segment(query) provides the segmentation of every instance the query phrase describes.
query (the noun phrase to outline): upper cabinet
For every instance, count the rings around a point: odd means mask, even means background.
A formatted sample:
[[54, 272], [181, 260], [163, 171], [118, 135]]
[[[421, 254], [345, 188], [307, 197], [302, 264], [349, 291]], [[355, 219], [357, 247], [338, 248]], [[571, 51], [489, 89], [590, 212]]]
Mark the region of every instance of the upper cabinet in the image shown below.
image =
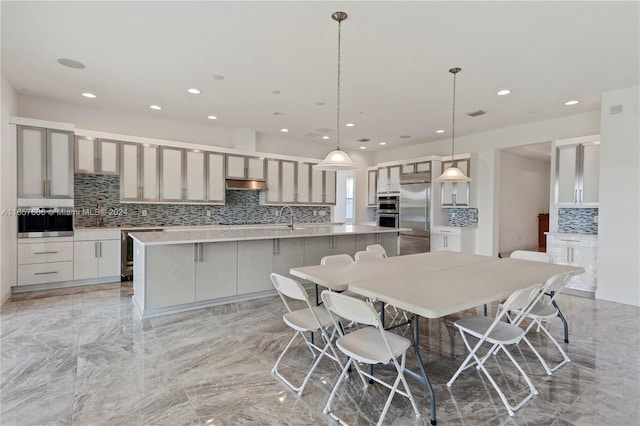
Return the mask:
[[226, 154], [226, 176], [228, 179], [251, 180], [258, 180], [265, 181], [265, 162], [264, 158], [247, 156], [232, 154]]
[[121, 147], [121, 161], [120, 185], [121, 201], [136, 201], [157, 202], [159, 199], [159, 177], [160, 147], [153, 145], [122, 142]]
[[120, 164], [120, 143], [118, 141], [81, 136], [76, 136], [75, 141], [75, 172], [80, 173], [103, 174], [118, 175], [120, 172], [119, 168]]
[[[467, 207], [471, 205], [471, 182], [441, 182], [441, 207]], [[460, 169], [466, 176], [470, 176], [471, 170], [470, 159], [453, 160], [454, 166]], [[452, 160], [442, 161], [442, 168], [438, 176], [446, 169], [452, 166]]]
[[377, 207], [377, 170], [368, 170], [368, 181], [367, 204], [368, 207]]
[[[159, 183], [160, 201], [165, 202], [181, 202], [183, 199], [183, 176], [185, 171], [184, 162], [184, 150], [180, 148], [169, 147], [163, 146], [160, 152], [160, 176]], [[204, 196], [204, 190], [199, 198], [202, 200]], [[205, 176], [201, 175], [201, 184]], [[204, 170], [204, 165], [202, 165], [201, 170]]]
[[555, 205], [563, 207], [593, 207], [598, 206], [599, 198], [599, 170], [600, 148], [599, 134], [588, 137], [556, 141], [555, 162]]
[[379, 193], [400, 192], [400, 178], [402, 166], [398, 165], [396, 166], [392, 166], [380, 168], [379, 167], [377, 175], [378, 177], [378, 181], [377, 185], [378, 189], [377, 192]]
[[26, 126], [17, 126], [18, 181], [18, 198], [39, 198], [62, 199], [73, 199], [73, 172], [74, 136], [73, 132], [60, 130]]
[[336, 204], [336, 172], [327, 172], [313, 169], [311, 163], [299, 162], [287, 160], [267, 159], [266, 163], [268, 191], [261, 193], [261, 203], [279, 205], [288, 204]]
[[207, 152], [207, 202], [210, 204], [225, 204], [225, 169], [224, 165], [225, 155], [221, 153]]

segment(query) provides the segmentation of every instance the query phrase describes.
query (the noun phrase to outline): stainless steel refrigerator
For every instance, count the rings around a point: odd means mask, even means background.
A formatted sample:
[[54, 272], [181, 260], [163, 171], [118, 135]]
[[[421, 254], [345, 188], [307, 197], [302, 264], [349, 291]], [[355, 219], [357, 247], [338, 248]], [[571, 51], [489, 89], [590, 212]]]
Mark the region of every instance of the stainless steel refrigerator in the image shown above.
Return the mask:
[[[401, 236], [406, 236], [412, 238], [417, 238], [425, 241], [417, 245], [426, 246], [426, 251], [429, 251], [430, 225], [430, 219], [431, 178], [430, 173], [415, 173], [415, 174], [402, 175], [400, 183], [400, 203], [399, 224], [401, 228], [410, 228], [410, 231], [401, 231]], [[401, 253], [403, 239], [401, 238]]]

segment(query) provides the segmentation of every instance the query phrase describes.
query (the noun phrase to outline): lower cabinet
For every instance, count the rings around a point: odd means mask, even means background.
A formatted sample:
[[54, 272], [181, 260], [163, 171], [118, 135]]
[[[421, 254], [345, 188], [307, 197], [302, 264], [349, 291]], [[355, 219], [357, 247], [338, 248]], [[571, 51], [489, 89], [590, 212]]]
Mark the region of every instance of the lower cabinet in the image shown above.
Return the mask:
[[430, 251], [449, 251], [471, 253], [475, 253], [475, 228], [467, 228], [444, 226], [436, 226], [431, 229]]
[[595, 292], [597, 285], [597, 235], [561, 234], [550, 234], [547, 235], [547, 253], [551, 254], [554, 263], [582, 267], [585, 269], [585, 273], [574, 276], [565, 287], [584, 291]]
[[237, 250], [238, 242], [234, 242], [208, 243], [198, 244], [199, 247], [196, 248], [198, 261], [195, 264], [195, 301], [200, 301], [237, 295], [237, 276], [238, 252]]
[[18, 239], [18, 255], [17, 285], [28, 285], [52, 283], [73, 280], [74, 264], [73, 241], [73, 237], [52, 237], [50, 238], [34, 238]]
[[74, 234], [74, 242], [73, 246], [74, 256], [74, 280], [78, 280], [111, 277], [116, 277], [120, 276], [120, 263], [121, 259], [120, 254], [121, 247], [120, 234], [120, 230], [77, 230]]
[[[196, 244], [175, 244], [169, 245], [150, 246], [145, 248], [146, 256], [146, 267], [144, 272], [146, 283], [146, 308], [152, 309], [161, 308], [195, 302], [195, 264], [197, 257]], [[136, 272], [134, 268], [134, 293], [139, 292], [135, 288]]]
[[270, 274], [272, 270], [272, 259], [274, 251], [274, 240], [260, 240], [238, 241], [237, 284], [237, 288], [238, 294], [249, 293], [273, 289], [273, 285], [270, 280]]

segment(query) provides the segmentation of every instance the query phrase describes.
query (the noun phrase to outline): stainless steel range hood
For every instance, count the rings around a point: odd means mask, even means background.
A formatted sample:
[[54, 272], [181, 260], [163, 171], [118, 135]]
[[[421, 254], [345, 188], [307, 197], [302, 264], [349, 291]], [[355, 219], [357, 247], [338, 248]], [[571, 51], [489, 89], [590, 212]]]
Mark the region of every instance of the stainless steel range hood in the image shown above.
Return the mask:
[[268, 189], [267, 183], [265, 181], [251, 180], [244, 180], [226, 179], [226, 189], [233, 190], [246, 190], [267, 191]]

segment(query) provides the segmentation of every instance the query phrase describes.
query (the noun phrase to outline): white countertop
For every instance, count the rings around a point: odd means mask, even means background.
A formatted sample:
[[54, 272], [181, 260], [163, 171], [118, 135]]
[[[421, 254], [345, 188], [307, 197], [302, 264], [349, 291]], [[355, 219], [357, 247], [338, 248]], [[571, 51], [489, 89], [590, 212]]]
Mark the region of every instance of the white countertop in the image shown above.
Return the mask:
[[598, 234], [573, 233], [557, 232], [545, 232], [546, 235], [571, 237], [584, 238], [588, 239], [589, 238], [594, 239], [598, 239]]
[[280, 225], [249, 227], [239, 227], [235, 228], [223, 227], [216, 228], [194, 227], [195, 229], [165, 230], [165, 232], [142, 232], [136, 233], [135, 230], [130, 230], [130, 236], [144, 245], [150, 246], [155, 245], [181, 244], [250, 240], [309, 237], [383, 233], [397, 233], [403, 230], [409, 230], [404, 228], [395, 228], [359, 225], [324, 225], [320, 224], [310, 225], [300, 225], [295, 226], [294, 230], [290, 230], [285, 226]]

